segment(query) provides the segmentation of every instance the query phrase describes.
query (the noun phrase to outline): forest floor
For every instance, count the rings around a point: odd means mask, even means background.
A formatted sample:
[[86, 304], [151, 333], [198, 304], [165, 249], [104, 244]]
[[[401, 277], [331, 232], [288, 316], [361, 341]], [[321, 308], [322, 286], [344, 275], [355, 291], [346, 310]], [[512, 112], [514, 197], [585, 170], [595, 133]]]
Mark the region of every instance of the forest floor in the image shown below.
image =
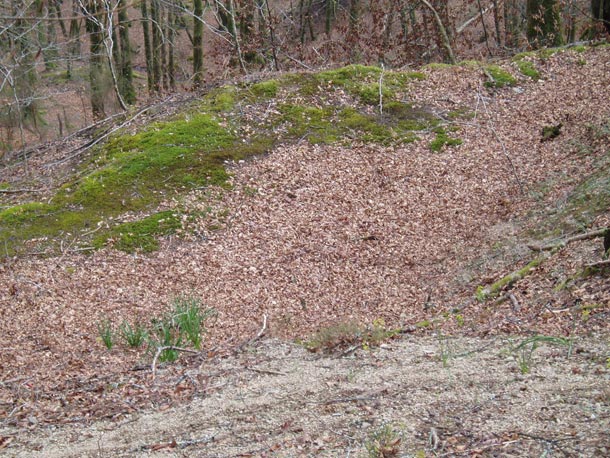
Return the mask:
[[[542, 76], [538, 81], [519, 74], [516, 83], [502, 88], [485, 87], [490, 71], [475, 65], [423, 69], [425, 77], [409, 82], [409, 100], [441, 118], [457, 111], [468, 113], [453, 124], [461, 143], [430, 151], [438, 132], [424, 130], [413, 143], [384, 145], [359, 141], [313, 145], [303, 139], [277, 146], [263, 156], [231, 165], [231, 188], [194, 189], [160, 203], [159, 209], [188, 208], [192, 215], [206, 212], [206, 219], [195, 219], [184, 233], [163, 238], [157, 252], [128, 254], [108, 247], [88, 255], [71, 249], [69, 238], [57, 256], [6, 256], [0, 265], [0, 416], [0, 453], [7, 456], [377, 456], [370, 450], [386, 446], [386, 456], [604, 456], [610, 452], [609, 330], [610, 286], [600, 238], [584, 238], [540, 253], [531, 246], [566, 241], [569, 237], [610, 227], [610, 47], [599, 47], [580, 52], [571, 50], [531, 58]], [[177, 362], [156, 364], [151, 353], [116, 344], [109, 352], [100, 342], [100, 323], [134, 322], [161, 315], [178, 295], [197, 295], [217, 316], [208, 322], [203, 351], [182, 353]], [[62, 185], [75, 162], [54, 173], [49, 166], [67, 154], [65, 147], [1, 169], [0, 181], [18, 187]], [[270, 100], [261, 112], [240, 106], [240, 113], [264, 125], [279, 105]], [[297, 342], [317, 339], [336, 347], [328, 353], [309, 353]], [[495, 282], [527, 265], [532, 267], [521, 280], [492, 289]], [[353, 337], [316, 331], [353, 323], [360, 326]], [[384, 341], [362, 339], [362, 325], [388, 336]], [[543, 139], [543, 128], [562, 124], [559, 136]], [[2, 205], [17, 203], [18, 196], [7, 192]], [[504, 67], [516, 73], [516, 63], [504, 62]]]

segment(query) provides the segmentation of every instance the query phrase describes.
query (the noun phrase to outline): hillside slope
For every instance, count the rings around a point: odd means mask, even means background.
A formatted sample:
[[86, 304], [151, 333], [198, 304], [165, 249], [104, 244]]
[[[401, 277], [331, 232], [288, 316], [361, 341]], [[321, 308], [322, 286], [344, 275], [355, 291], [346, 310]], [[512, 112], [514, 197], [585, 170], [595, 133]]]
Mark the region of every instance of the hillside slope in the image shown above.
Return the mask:
[[[589, 387], [560, 417], [593, 408], [590, 419], [575, 419], [576, 430], [590, 424], [592, 435], [608, 426], [608, 395], [600, 384], [607, 379], [609, 283], [605, 267], [585, 268], [602, 260], [601, 238], [585, 238], [541, 255], [527, 245], [558, 242], [570, 236], [610, 226], [610, 71], [610, 48], [604, 46], [522, 56], [499, 66], [470, 62], [450, 67], [429, 66], [418, 72], [387, 72], [370, 67], [355, 67], [315, 74], [279, 75], [273, 80], [222, 88], [189, 105], [169, 119], [141, 128], [132, 124], [101, 147], [63, 162], [67, 149], [2, 168], [0, 179], [6, 192], [35, 187], [41, 194], [4, 192], [0, 222], [6, 255], [1, 264], [0, 406], [5, 426], [1, 434], [9, 452], [40, 445], [18, 441], [18, 432], [65, 423], [85, 423], [104, 417], [120, 422], [141, 409], [159, 410], [207, 396], [210, 361], [241, 367], [233, 353], [241, 354], [259, 330], [280, 340], [308, 339], [322, 327], [355, 323], [354, 336], [329, 337], [362, 344], [362, 327], [422, 337], [391, 345], [402, 355], [437, 342], [442, 362], [444, 336], [468, 336], [497, 350], [489, 360], [477, 361], [474, 367], [505, 368], [506, 381], [515, 375], [498, 356], [501, 346], [515, 357], [546, 342], [531, 341], [526, 348], [484, 336], [552, 336], [551, 342], [587, 354], [524, 376], [530, 383], [569, 379]], [[209, 322], [203, 351], [152, 371], [154, 350], [130, 349], [120, 342], [109, 352], [100, 342], [100, 327], [147, 323], [162, 315], [179, 295], [197, 298], [217, 312]], [[491, 428], [490, 434], [508, 434], [488, 448], [499, 451], [514, 439], [517, 454], [561, 443], [568, 428], [559, 436], [542, 436], [543, 424], [531, 428]], [[572, 435], [569, 451], [593, 456], [609, 444]], [[331, 368], [353, 363], [355, 372], [380, 355], [357, 351], [355, 360], [323, 360]], [[443, 435], [445, 453], [469, 453], [484, 441], [452, 443]], [[392, 380], [405, 370], [396, 359], [387, 378], [371, 369], [370, 380]], [[235, 397], [241, 381], [232, 378], [218, 396]], [[528, 265], [527, 276], [514, 284], [500, 279]], [[267, 455], [294, 456], [294, 449], [279, 448]], [[378, 414], [369, 426], [397, 420]], [[403, 451], [427, 448], [420, 438]], [[545, 128], [560, 125], [558, 135], [545, 136]], [[436, 385], [450, 382], [433, 378], [416, 384]], [[362, 449], [365, 432], [352, 439]], [[508, 405], [512, 391], [496, 402]], [[473, 380], [485, 388], [491, 380]], [[317, 453], [310, 443], [303, 453]], [[255, 446], [248, 453], [263, 455]]]

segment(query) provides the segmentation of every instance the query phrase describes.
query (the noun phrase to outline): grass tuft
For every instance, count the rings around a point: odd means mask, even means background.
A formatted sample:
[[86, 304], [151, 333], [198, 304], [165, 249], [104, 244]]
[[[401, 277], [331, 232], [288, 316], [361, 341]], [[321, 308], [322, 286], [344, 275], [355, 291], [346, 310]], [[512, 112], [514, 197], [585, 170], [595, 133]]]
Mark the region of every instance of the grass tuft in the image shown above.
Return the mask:
[[107, 349], [110, 350], [113, 348], [114, 340], [114, 330], [111, 322], [109, 319], [105, 319], [99, 322], [97, 326], [98, 330], [98, 334], [102, 342]]

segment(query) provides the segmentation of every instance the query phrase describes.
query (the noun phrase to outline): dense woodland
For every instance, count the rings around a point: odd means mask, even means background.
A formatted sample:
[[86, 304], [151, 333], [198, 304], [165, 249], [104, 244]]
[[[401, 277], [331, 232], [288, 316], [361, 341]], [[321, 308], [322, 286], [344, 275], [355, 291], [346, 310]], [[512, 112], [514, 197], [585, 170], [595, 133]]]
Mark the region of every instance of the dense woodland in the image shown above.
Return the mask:
[[48, 140], [141, 104], [184, 91], [196, 90], [231, 76], [273, 71], [320, 68], [346, 63], [363, 63], [398, 69], [430, 62], [454, 63], [463, 59], [495, 58], [534, 48], [558, 46], [579, 41], [600, 38], [610, 31], [610, 0], [382, 0], [122, 0], [6, 0], [0, 7], [0, 156], [27, 144]]

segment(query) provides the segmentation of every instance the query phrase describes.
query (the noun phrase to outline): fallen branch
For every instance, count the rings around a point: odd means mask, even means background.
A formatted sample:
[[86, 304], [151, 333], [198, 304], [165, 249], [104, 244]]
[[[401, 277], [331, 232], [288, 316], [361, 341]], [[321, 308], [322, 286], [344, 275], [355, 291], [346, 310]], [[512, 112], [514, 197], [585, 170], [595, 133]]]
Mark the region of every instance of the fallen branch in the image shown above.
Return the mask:
[[601, 268], [610, 267], [610, 259], [606, 259], [608, 260], [605, 260], [593, 263], [587, 264], [585, 266], [586, 268], [591, 269], [596, 269]]
[[259, 339], [265, 334], [267, 327], [267, 316], [265, 313], [263, 316], [263, 323], [261, 328], [257, 335], [252, 338], [245, 341], [237, 347], [235, 348], [234, 352], [237, 353], [243, 349], [245, 347], [253, 343]]
[[138, 117], [155, 107], [155, 105], [150, 105], [150, 106], [143, 108], [127, 120], [117, 126], [110, 129], [98, 137], [76, 148], [69, 153], [67, 156], [46, 166], [50, 168], [64, 163], [82, 154], [86, 151], [110, 136], [115, 132], [128, 125]]
[[0, 189], [0, 193], [8, 194], [19, 193], [40, 193], [49, 189]]
[[[456, 34], [461, 34], [468, 26], [481, 17], [490, 11], [494, 9], [495, 5], [492, 3], [491, 5], [484, 9], [479, 11], [477, 14], [466, 21], [463, 24], [456, 28]], [[498, 2], [498, 6], [499, 6], [504, 2]]]
[[173, 346], [161, 346], [163, 347], [158, 347], [155, 356], [154, 356], [151, 368], [153, 382], [156, 377], [156, 367], [157, 361], [160, 355], [163, 351], [170, 350], [179, 351], [194, 354], [199, 354], [199, 351]]
[[264, 369], [262, 369], [251, 367], [246, 367], [246, 369], [257, 373], [271, 375], [287, 375], [287, 374], [282, 372]]
[[[548, 258], [548, 255], [541, 255], [530, 262], [522, 268], [505, 276], [493, 284], [486, 287], [480, 286], [477, 289], [475, 295], [476, 299], [480, 302], [484, 302], [488, 299], [496, 297], [504, 288], [512, 285], [526, 276]], [[508, 295], [505, 299], [511, 299]]]
[[606, 233], [606, 231], [610, 231], [610, 228], [604, 228], [570, 237], [559, 242], [545, 245], [540, 245], [532, 244], [527, 247], [534, 251], [547, 251], [562, 248], [575, 241], [585, 240], [599, 237], [603, 237]]

